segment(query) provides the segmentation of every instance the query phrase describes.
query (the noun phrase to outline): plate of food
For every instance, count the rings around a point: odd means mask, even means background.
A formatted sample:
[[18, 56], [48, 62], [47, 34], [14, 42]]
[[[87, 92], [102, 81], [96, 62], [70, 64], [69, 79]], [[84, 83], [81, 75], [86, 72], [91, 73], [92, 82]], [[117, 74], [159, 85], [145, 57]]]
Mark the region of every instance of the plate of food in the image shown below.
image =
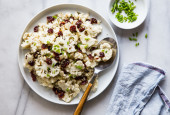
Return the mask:
[[107, 61], [111, 58], [113, 53], [117, 53], [114, 62], [109, 69], [101, 73], [95, 81], [94, 85], [88, 99], [89, 100], [94, 98], [104, 91], [111, 82], [116, 72], [118, 66], [119, 60], [119, 46], [116, 52], [113, 52], [110, 45], [106, 43], [102, 44], [98, 46], [99, 41], [106, 37], [111, 37], [117, 41], [116, 36], [112, 28], [106, 20], [100, 15], [96, 12], [86, 7], [80, 5], [72, 4], [59, 4], [46, 9], [41, 12], [34, 17], [29, 23], [26, 27], [21, 38], [19, 46], [19, 51], [18, 60], [20, 69], [23, 76], [25, 80], [31, 88], [33, 90], [39, 95], [45, 99], [52, 102], [60, 104], [69, 105], [78, 104], [82, 95], [86, 88], [88, 83], [93, 75], [94, 67], [98, 65], [98, 63]]

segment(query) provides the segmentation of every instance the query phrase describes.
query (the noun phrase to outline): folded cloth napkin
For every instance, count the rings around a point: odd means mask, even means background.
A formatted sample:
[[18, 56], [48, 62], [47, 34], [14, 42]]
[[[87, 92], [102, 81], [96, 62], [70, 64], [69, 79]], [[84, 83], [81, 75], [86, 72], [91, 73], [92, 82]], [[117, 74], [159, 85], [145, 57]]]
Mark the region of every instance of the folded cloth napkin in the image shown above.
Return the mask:
[[170, 103], [167, 98], [164, 94], [162, 90], [158, 85], [160, 81], [164, 78], [165, 78], [165, 72], [162, 70], [153, 66], [141, 63], [134, 63], [128, 65], [124, 67], [123, 68], [119, 76], [114, 90], [108, 107], [106, 113], [106, 115], [170, 115]]

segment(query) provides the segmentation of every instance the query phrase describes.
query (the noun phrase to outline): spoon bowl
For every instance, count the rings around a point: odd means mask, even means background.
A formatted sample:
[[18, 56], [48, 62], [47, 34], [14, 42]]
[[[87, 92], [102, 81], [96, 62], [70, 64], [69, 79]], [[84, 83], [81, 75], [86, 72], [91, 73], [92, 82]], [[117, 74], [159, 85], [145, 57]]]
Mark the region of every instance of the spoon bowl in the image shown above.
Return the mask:
[[116, 56], [117, 47], [117, 43], [116, 42], [113, 38], [108, 37], [106, 38], [105, 38], [99, 42], [99, 45], [103, 43], [105, 43], [105, 42], [110, 44], [113, 50], [112, 56], [110, 60], [109, 58], [109, 60], [105, 62], [101, 61], [95, 68], [96, 72], [98, 69], [98, 71], [102, 71], [108, 68], [113, 62]]
[[101, 71], [103, 71], [112, 65], [112, 63], [113, 63], [117, 53], [116, 54], [117, 48], [117, 44], [115, 40], [113, 38], [107, 37], [100, 41], [98, 45], [99, 45], [103, 43], [109, 43], [111, 46], [113, 50], [113, 51], [111, 59], [107, 60], [109, 61], [104, 62], [100, 62], [98, 65], [98, 66], [95, 67], [94, 72], [94, 73], [91, 80], [86, 89], [86, 90], [83, 95], [74, 113], [74, 115], [80, 115], [83, 108], [84, 104], [86, 101], [89, 93], [91, 89], [96, 78]]

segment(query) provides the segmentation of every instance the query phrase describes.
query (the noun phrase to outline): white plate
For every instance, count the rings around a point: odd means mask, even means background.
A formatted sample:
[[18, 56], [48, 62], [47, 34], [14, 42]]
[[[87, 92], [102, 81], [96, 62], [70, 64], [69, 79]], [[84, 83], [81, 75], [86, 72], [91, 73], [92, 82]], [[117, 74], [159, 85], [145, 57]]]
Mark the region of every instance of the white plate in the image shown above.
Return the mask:
[[[110, 0], [108, 10], [108, 14], [110, 19], [113, 23], [115, 25], [120, 28], [125, 29], [132, 29], [139, 26], [139, 25], [143, 23], [147, 15], [148, 11], [149, 0], [138, 0], [134, 1], [136, 0], [129, 0], [131, 1], [135, 3], [134, 4], [136, 5], [136, 8], [134, 10], [135, 13], [139, 15], [138, 16], [137, 20], [131, 23], [128, 23], [128, 21], [123, 23], [120, 23], [115, 16], [117, 12], [113, 13], [111, 11], [112, 6], [115, 0]], [[124, 1], [130, 1], [127, 0]]]
[[[32, 32], [34, 26], [41, 22], [46, 22], [46, 17], [50, 15], [53, 15], [59, 12], [73, 12], [77, 11], [86, 13], [90, 13], [90, 16], [94, 17], [97, 19], [101, 20], [102, 22], [101, 24], [103, 28], [102, 32], [98, 37], [98, 39], [99, 41], [104, 38], [110, 36], [108, 37], [112, 37], [117, 41], [116, 35], [115, 34], [113, 30], [109, 24], [104, 18], [94, 11], [86, 7], [80, 5], [72, 4], [62, 4], [58, 5], [48, 8], [41, 12], [33, 18], [27, 26], [23, 33], [23, 34], [26, 32]], [[39, 85], [38, 82], [33, 82], [30, 76], [28, 69], [25, 69], [23, 65], [24, 61], [24, 55], [26, 52], [26, 50], [23, 50], [20, 45], [22, 41], [22, 37], [21, 36], [21, 41], [19, 45], [19, 58], [18, 56], [19, 65], [21, 72], [25, 80], [32, 89], [33, 90], [39, 95], [45, 99], [52, 102], [60, 104], [69, 105], [78, 104], [79, 101], [83, 93], [82, 92], [75, 98], [69, 103], [67, 103], [61, 100], [59, 100], [58, 96], [54, 94], [54, 92], [50, 89], [48, 89], [44, 87]], [[116, 72], [118, 66], [119, 58], [119, 50], [118, 48], [117, 56], [115, 59], [115, 60], [111, 67], [102, 73], [99, 77], [99, 83], [97, 91], [95, 93], [91, 93], [88, 99], [88, 100], [92, 99], [97, 96], [105, 90], [112, 80]]]

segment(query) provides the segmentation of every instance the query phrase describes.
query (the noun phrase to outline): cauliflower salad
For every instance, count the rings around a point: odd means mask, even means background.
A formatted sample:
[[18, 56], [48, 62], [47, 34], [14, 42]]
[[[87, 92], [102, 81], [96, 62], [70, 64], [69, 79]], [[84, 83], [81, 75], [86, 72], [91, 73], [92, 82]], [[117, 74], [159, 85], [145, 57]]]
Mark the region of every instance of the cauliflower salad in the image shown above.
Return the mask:
[[[24, 67], [29, 69], [33, 81], [37, 81], [41, 85], [49, 88], [53, 90], [56, 95], [62, 100], [66, 102], [70, 102], [73, 98], [77, 96], [81, 90], [85, 91], [89, 81], [90, 81], [93, 74], [94, 68], [99, 62], [108, 60], [112, 57], [113, 51], [109, 43], [105, 43], [98, 45], [97, 37], [102, 31], [102, 26], [100, 25], [100, 21], [94, 18], [90, 18], [89, 14], [76, 12], [74, 14], [70, 13], [59, 13], [53, 16], [47, 16], [47, 22], [43, 23], [40, 23], [36, 26], [34, 28], [32, 32], [27, 32], [23, 35], [23, 39], [21, 47], [25, 49], [30, 49], [25, 55]], [[98, 84], [98, 80], [96, 79], [93, 86], [92, 90], [96, 91]]]

